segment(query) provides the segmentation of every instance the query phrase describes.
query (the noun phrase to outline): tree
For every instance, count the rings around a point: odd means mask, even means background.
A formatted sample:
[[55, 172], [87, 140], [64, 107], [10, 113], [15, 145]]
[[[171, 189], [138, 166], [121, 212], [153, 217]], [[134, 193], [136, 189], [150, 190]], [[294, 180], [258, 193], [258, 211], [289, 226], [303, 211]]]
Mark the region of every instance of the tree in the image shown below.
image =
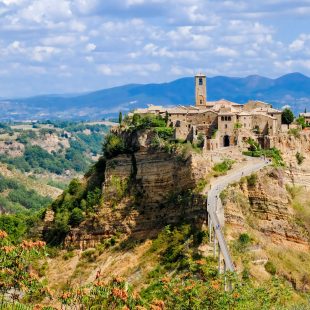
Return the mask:
[[122, 112], [119, 112], [119, 124], [121, 124], [123, 119]]
[[169, 115], [167, 110], [165, 113], [165, 119], [164, 119], [167, 126], [169, 119]]
[[292, 109], [287, 108], [283, 110], [282, 117], [282, 123], [285, 124], [290, 125], [294, 120], [294, 115], [292, 111], [290, 110]]
[[306, 126], [307, 128], [306, 120], [305, 122], [305, 117], [301, 116], [300, 117], [296, 119], [296, 123], [300, 125], [302, 128], [303, 130]]

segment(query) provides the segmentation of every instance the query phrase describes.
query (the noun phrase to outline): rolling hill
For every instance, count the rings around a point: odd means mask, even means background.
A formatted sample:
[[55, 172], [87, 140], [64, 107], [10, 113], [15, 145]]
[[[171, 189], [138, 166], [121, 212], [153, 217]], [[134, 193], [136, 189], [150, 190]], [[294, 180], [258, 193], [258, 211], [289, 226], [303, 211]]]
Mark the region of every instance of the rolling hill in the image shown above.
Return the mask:
[[[27, 98], [11, 99], [0, 99], [0, 107], [2, 111], [0, 119], [5, 120], [54, 119], [96, 119], [116, 115], [120, 110], [127, 111], [150, 104], [169, 105], [176, 105], [181, 104], [188, 105], [194, 103], [194, 82], [193, 77], [186, 77], [168, 83], [154, 84], [131, 84], [82, 94], [70, 95], [46, 95]], [[219, 76], [208, 78], [208, 100], [215, 100], [223, 98], [241, 103], [245, 102], [250, 99], [260, 100], [272, 103], [275, 107], [280, 108], [285, 105], [290, 105], [296, 114], [310, 106], [310, 78], [300, 73], [292, 73], [273, 79], [254, 75], [243, 78]]]

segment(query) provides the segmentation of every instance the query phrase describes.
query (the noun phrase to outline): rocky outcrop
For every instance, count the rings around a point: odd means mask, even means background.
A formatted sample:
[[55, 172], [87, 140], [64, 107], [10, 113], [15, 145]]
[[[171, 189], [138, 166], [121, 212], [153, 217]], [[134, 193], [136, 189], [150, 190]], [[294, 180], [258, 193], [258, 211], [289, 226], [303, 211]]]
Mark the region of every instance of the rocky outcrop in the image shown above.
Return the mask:
[[[287, 166], [286, 170], [285, 179], [289, 182], [300, 185], [310, 187], [310, 164], [309, 166], [310, 158], [310, 130], [306, 129], [302, 131], [296, 131], [295, 134], [289, 133], [283, 133], [271, 138], [271, 145], [272, 145], [281, 151], [282, 156]], [[296, 155], [298, 153], [304, 158], [302, 162], [298, 163]]]
[[229, 187], [224, 194], [225, 213], [226, 223], [235, 226], [244, 227], [248, 224], [254, 229], [262, 233], [266, 236], [271, 238], [275, 243], [283, 241], [293, 242], [308, 245], [309, 237], [304, 229], [296, 224], [296, 220], [294, 217], [294, 212], [291, 206], [288, 194], [285, 188], [285, 171], [273, 168], [270, 168], [257, 174], [257, 179], [253, 178], [252, 180], [243, 179], [239, 184]]
[[150, 144], [150, 133], [143, 133], [131, 138], [131, 144], [134, 148], [134, 152], [117, 156], [107, 160], [105, 172], [105, 179], [102, 190], [103, 201], [98, 214], [84, 223], [79, 228], [71, 230], [65, 241], [67, 245], [84, 248], [93, 246], [101, 240], [117, 235], [121, 235], [133, 238], [145, 238], [153, 235], [168, 224], [174, 224], [184, 221], [192, 222], [198, 225], [202, 225], [206, 218], [205, 197], [191, 194], [190, 190], [194, 189], [200, 179], [206, 176], [212, 165], [209, 159], [193, 152], [186, 155], [152, 148]]

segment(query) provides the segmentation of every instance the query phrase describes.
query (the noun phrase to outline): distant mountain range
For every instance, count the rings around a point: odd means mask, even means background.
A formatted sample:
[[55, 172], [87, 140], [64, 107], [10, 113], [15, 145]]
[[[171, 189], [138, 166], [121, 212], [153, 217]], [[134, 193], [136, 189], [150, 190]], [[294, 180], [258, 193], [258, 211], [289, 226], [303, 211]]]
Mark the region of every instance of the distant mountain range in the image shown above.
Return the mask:
[[[154, 84], [132, 84], [76, 95], [47, 95], [17, 99], [0, 99], [1, 120], [26, 120], [49, 119], [95, 119], [114, 116], [120, 111], [124, 112], [151, 104], [168, 106], [175, 105], [194, 105], [194, 77], [186, 77], [168, 83]], [[219, 76], [207, 79], [208, 95], [208, 101], [217, 100], [222, 98], [240, 103], [244, 103], [251, 99], [266, 101], [278, 109], [286, 105], [290, 105], [295, 113], [302, 112], [306, 107], [310, 112], [310, 78], [300, 73], [291, 73], [275, 79], [254, 75], [243, 78]]]

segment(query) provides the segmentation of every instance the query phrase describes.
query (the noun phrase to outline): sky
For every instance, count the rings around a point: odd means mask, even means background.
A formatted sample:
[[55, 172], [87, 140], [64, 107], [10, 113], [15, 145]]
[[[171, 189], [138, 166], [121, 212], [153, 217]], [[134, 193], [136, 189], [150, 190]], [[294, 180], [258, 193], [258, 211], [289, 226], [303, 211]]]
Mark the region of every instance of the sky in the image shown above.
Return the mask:
[[235, 0], [231, 1], [213, 0], [0, 0], [0, 97], [18, 97], [57, 93], [78, 93], [132, 83], [156, 83], [169, 81], [202, 72], [210, 76], [220, 75], [241, 77], [256, 74], [273, 78], [292, 72], [299, 72], [310, 76], [310, 0]]

